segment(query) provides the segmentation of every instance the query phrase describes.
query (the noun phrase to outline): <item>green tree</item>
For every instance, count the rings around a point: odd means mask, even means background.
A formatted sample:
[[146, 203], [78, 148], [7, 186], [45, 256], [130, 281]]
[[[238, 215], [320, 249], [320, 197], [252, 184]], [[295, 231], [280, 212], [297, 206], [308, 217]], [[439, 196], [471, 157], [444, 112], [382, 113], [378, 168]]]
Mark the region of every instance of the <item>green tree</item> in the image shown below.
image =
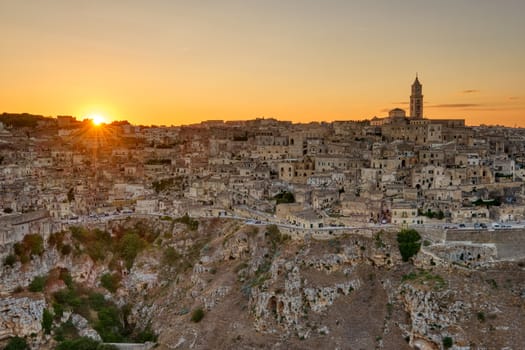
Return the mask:
[[59, 277], [66, 285], [66, 286], [71, 289], [75, 286], [74, 285], [72, 277], [67, 268], [64, 268], [60, 270]]
[[451, 348], [453, 344], [453, 340], [452, 338], [447, 336], [448, 337], [444, 337], [442, 341], [443, 345], [444, 348], [447, 349]]
[[404, 229], [399, 232], [397, 236], [397, 240], [399, 248], [403, 261], [408, 261], [411, 257], [415, 255], [419, 252], [421, 245], [421, 236], [416, 230], [412, 229]]
[[31, 256], [36, 255], [42, 255], [44, 251], [44, 243], [43, 239], [40, 235], [36, 234], [29, 234], [24, 237], [22, 241], [15, 244], [14, 247], [15, 254], [19, 257], [20, 261], [23, 263], [29, 262]]
[[14, 338], [10, 338], [10, 339], [4, 350], [28, 350], [30, 349], [25, 339], [24, 338], [16, 337], [12, 337]]
[[28, 287], [29, 291], [34, 292], [42, 292], [44, 289], [46, 283], [46, 279], [48, 279], [44, 276], [36, 276], [32, 281]]
[[109, 291], [113, 293], [115, 293], [118, 288], [119, 288], [120, 284], [120, 276], [116, 273], [112, 274], [110, 273], [106, 273], [101, 276], [101, 285]]
[[201, 321], [205, 314], [203, 309], [199, 307], [200, 308], [195, 309], [192, 314], [191, 317], [191, 321], [197, 323]]
[[149, 325], [135, 336], [134, 341], [139, 342], [137, 343], [154, 342], [157, 340], [157, 336], [151, 329]]
[[105, 299], [103, 294], [99, 293], [90, 293], [88, 297], [89, 304], [93, 309], [98, 311], [102, 309], [107, 303]]
[[17, 259], [15, 255], [11, 254], [10, 254], [6, 256], [4, 260], [4, 266], [13, 266], [16, 262]]
[[133, 262], [138, 254], [145, 246], [144, 242], [141, 238], [137, 233], [126, 233], [122, 238], [119, 245], [119, 254], [126, 263], [126, 267], [129, 269], [133, 266]]
[[25, 236], [23, 241], [25, 246], [29, 248], [31, 252], [31, 255], [41, 255], [44, 251], [44, 244], [43, 239], [40, 235], [36, 234], [30, 234]]
[[48, 309], [44, 309], [43, 314], [42, 327], [44, 330], [45, 334], [50, 334], [52, 326], [53, 320], [53, 315]]
[[98, 320], [95, 325], [94, 328], [100, 335], [102, 339], [106, 342], [121, 342], [125, 340], [123, 336], [124, 330], [122, 319], [123, 318], [119, 309], [115, 306], [109, 306], [101, 308], [98, 312]]
[[293, 193], [286, 191], [284, 192], [282, 192], [275, 196], [274, 199], [275, 199], [277, 204], [288, 203], [293, 203], [295, 202], [295, 198], [293, 194]]
[[162, 262], [163, 260], [163, 264], [172, 266], [179, 262], [182, 258], [182, 254], [178, 253], [176, 249], [172, 247], [167, 247], [164, 252]]

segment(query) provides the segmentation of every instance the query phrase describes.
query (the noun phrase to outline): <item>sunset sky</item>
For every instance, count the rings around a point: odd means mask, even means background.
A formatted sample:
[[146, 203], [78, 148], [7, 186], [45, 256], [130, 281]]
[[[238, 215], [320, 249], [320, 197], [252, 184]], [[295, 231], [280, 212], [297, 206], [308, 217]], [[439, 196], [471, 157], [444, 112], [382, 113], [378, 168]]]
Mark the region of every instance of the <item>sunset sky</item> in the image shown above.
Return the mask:
[[484, 123], [525, 126], [525, 0], [515, 0], [135, 0], [0, 0], [0, 112], [25, 112], [48, 115], [74, 115], [80, 118], [96, 113], [110, 120], [126, 120], [139, 124], [186, 124], [208, 119], [249, 119], [262, 116], [295, 121], [367, 119], [386, 115], [388, 110], [397, 107], [407, 109], [411, 85], [417, 71], [423, 86], [425, 117], [466, 117], [468, 125]]

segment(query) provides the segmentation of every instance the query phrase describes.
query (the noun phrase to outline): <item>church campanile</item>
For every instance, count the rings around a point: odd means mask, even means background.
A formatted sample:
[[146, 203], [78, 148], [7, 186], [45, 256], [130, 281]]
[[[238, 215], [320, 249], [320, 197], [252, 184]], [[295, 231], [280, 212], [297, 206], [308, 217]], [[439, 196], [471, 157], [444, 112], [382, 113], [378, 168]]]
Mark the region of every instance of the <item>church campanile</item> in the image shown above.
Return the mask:
[[411, 88], [410, 105], [410, 117], [413, 118], [419, 118], [417, 119], [423, 118], [423, 103], [422, 86], [419, 81], [416, 73], [416, 78]]

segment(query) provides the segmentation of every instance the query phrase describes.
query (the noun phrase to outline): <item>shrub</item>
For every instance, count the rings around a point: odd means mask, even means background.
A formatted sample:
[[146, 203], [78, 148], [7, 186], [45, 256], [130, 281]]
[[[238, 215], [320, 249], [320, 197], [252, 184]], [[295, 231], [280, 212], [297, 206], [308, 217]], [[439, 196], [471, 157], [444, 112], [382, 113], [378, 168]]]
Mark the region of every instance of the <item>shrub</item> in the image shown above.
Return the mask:
[[105, 257], [107, 252], [108, 247], [106, 243], [102, 241], [92, 241], [90, 242], [85, 244], [86, 246], [86, 252], [91, 258], [94, 262], [100, 261], [104, 260]]
[[290, 236], [286, 234], [282, 234], [279, 229], [276, 225], [269, 225], [265, 234], [268, 239], [269, 239], [271, 243], [273, 248], [275, 249], [278, 245], [287, 241], [292, 238]]
[[73, 280], [68, 270], [69, 269], [64, 268], [60, 270], [59, 278], [65, 283], [68, 288], [73, 288]]
[[452, 338], [447, 336], [448, 337], [444, 337], [442, 341], [443, 345], [444, 348], [446, 349], [451, 348], [453, 344], [453, 340]]
[[374, 237], [375, 244], [376, 248], [384, 248], [385, 246], [385, 244], [382, 239], [382, 234], [383, 236], [384, 232], [382, 229], [381, 231], [377, 232], [375, 236]]
[[123, 319], [119, 309], [115, 305], [110, 305], [101, 308], [98, 312], [98, 320], [93, 328], [99, 333], [104, 342], [121, 342], [125, 340], [122, 334], [124, 333], [124, 328], [121, 320]]
[[89, 304], [93, 309], [98, 311], [99, 310], [103, 308], [107, 303], [103, 295], [99, 293], [90, 293], [88, 297]]
[[65, 244], [65, 246], [64, 244], [60, 250], [61, 254], [65, 256], [70, 254], [72, 250], [72, 249], [71, 245], [67, 244]]
[[185, 214], [185, 215], [181, 217], [174, 220], [176, 222], [178, 222], [186, 224], [189, 230], [194, 231], [198, 229], [199, 223], [198, 221], [188, 216], [188, 214]]
[[58, 350], [69, 350], [73, 349], [84, 350], [116, 350], [117, 348], [113, 345], [103, 344], [99, 342], [89, 338], [85, 337], [81, 337], [73, 340], [68, 340], [64, 341], [58, 345], [55, 349]]
[[259, 228], [255, 226], [250, 226], [250, 228], [246, 231], [248, 232], [246, 232], [248, 236], [252, 237], [256, 236], [259, 232]]
[[28, 350], [30, 349], [25, 339], [24, 338], [16, 337], [12, 337], [14, 338], [10, 338], [10, 339], [4, 350]]
[[83, 243], [83, 242], [87, 241], [87, 239], [89, 235], [89, 231], [86, 229], [82, 227], [72, 226], [70, 229], [72, 237], [76, 240]]
[[59, 249], [62, 247], [64, 239], [65, 233], [66, 232], [59, 232], [53, 233], [49, 236], [48, 241], [48, 245], [52, 247], [57, 247], [55, 248]]
[[417, 281], [424, 284], [431, 283], [436, 289], [440, 289], [446, 286], [447, 283], [443, 277], [438, 274], [434, 275], [430, 272], [425, 270], [420, 270], [417, 272], [411, 272], [402, 276], [402, 282], [409, 281]]
[[91, 231], [87, 231], [79, 234], [79, 241], [85, 246], [87, 254], [95, 261], [100, 261], [104, 259], [108, 251], [111, 251], [112, 243], [111, 236], [109, 232], [98, 229]]
[[105, 273], [105, 274], [101, 276], [101, 285], [109, 291], [113, 293], [115, 293], [118, 288], [119, 288], [121, 279], [119, 275], [116, 273], [113, 274], [109, 273]]
[[33, 255], [41, 255], [44, 251], [44, 244], [43, 239], [40, 235], [36, 234], [29, 234], [24, 237], [23, 242], [24, 246], [30, 250], [32, 256]]
[[15, 255], [11, 254], [9, 254], [9, 255], [5, 257], [4, 262], [4, 266], [12, 266], [16, 263], [17, 259]]
[[149, 326], [142, 331], [141, 332], [140, 331], [134, 339], [134, 341], [140, 343], [151, 342], [155, 342], [157, 339], [157, 335], [153, 332]]
[[417, 231], [413, 229], [405, 229], [407, 230], [402, 230], [398, 233], [397, 238], [399, 248], [403, 261], [408, 261], [411, 257], [415, 255], [419, 252], [421, 245], [421, 237]]
[[64, 289], [58, 291], [53, 294], [55, 300], [58, 304], [65, 305], [75, 308], [80, 306], [82, 302], [81, 299], [75, 289]]
[[46, 334], [50, 334], [52, 326], [53, 320], [53, 315], [48, 309], [44, 309], [43, 314], [42, 327], [45, 333]]
[[36, 276], [32, 281], [28, 287], [29, 291], [34, 292], [42, 292], [44, 289], [46, 282], [46, 277], [42, 276]]
[[40, 235], [36, 234], [29, 234], [24, 237], [22, 241], [15, 244], [14, 247], [15, 255], [18, 256], [19, 260], [23, 263], [29, 262], [31, 256], [36, 255], [41, 255], [44, 251], [44, 243], [43, 239]]
[[67, 340], [77, 339], [79, 337], [78, 332], [76, 328], [73, 324], [71, 320], [67, 320], [69, 321], [63, 323], [58, 327], [57, 327], [53, 330], [54, 334], [54, 339], [60, 342]]
[[293, 193], [286, 191], [284, 191], [274, 196], [274, 200], [275, 199], [277, 204], [295, 203], [295, 199]]
[[203, 318], [205, 314], [203, 309], [199, 307], [193, 311], [191, 317], [191, 321], [196, 323], [200, 322]]
[[485, 320], [485, 315], [483, 311], [479, 311], [478, 313], [477, 311], [477, 318], [480, 322], [484, 322]]
[[59, 320], [63, 315], [64, 309], [63, 305], [55, 302], [54, 304], [53, 302], [53, 311], [55, 319], [55, 320]]
[[167, 247], [169, 248], [166, 248], [163, 254], [163, 263], [166, 265], [173, 265], [177, 264], [182, 257], [182, 255], [176, 251], [176, 249], [172, 247]]
[[141, 238], [137, 233], [128, 233], [124, 235], [119, 243], [118, 249], [118, 253], [120, 257], [124, 260], [128, 269], [132, 267], [135, 259], [138, 254], [145, 246], [144, 242]]
[[497, 284], [496, 280], [492, 279], [488, 279], [487, 282], [493, 289], [497, 289], [498, 288], [498, 284]]

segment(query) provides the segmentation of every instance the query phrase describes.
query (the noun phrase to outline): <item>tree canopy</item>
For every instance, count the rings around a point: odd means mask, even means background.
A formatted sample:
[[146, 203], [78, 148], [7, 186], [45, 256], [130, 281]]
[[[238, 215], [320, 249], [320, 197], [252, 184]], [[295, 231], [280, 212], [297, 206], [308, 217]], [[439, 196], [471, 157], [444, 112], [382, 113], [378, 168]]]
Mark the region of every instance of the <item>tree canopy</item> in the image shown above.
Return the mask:
[[403, 261], [408, 261], [411, 257], [415, 255], [419, 252], [421, 245], [421, 236], [416, 230], [412, 229], [404, 229], [399, 232], [397, 236], [397, 240], [399, 248]]

